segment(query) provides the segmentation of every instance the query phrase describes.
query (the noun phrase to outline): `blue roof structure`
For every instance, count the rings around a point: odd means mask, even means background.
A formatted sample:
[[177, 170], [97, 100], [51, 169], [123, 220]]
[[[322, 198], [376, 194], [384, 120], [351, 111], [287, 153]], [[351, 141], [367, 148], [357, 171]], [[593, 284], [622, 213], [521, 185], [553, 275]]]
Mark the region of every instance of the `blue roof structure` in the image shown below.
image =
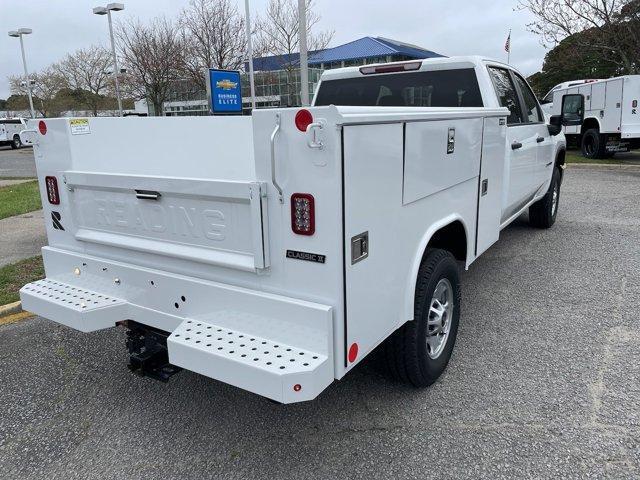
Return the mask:
[[[373, 37], [367, 36], [340, 46], [309, 52], [308, 57], [309, 66], [318, 66], [323, 63], [337, 62], [386, 56], [400, 56], [418, 59], [440, 57], [444, 56], [423, 48], [394, 40], [381, 37]], [[254, 58], [254, 70], [259, 71], [281, 70], [285, 65], [297, 65], [299, 61], [299, 53], [295, 54]]]

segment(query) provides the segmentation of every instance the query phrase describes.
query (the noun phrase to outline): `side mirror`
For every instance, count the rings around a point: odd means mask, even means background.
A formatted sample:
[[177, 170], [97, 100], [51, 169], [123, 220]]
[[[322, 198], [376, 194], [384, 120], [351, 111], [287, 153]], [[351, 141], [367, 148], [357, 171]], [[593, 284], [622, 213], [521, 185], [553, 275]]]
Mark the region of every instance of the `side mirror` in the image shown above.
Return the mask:
[[555, 116], [551, 116], [548, 128], [550, 135], [555, 136], [556, 136], [562, 132], [563, 121], [561, 115], [553, 115]]

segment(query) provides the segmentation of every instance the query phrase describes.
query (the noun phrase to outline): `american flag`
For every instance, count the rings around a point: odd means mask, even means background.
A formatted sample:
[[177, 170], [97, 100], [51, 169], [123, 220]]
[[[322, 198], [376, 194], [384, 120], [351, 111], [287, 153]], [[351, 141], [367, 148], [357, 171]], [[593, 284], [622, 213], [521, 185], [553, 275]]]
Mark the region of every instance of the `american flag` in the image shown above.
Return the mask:
[[505, 45], [505, 52], [510, 53], [511, 37], [511, 31], [510, 31], [507, 39]]

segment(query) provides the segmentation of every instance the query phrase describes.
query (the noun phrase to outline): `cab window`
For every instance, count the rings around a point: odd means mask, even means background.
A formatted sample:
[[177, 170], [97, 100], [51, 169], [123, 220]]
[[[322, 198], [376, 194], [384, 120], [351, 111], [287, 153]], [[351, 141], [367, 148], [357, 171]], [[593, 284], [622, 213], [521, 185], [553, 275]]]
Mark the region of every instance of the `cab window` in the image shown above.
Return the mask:
[[542, 99], [541, 103], [544, 104], [553, 103], [554, 93], [556, 89], [554, 88]]
[[424, 71], [396, 74], [369, 75], [350, 78], [322, 81], [317, 94], [315, 105], [368, 106], [423, 107], [483, 107], [483, 101], [474, 68], [444, 70]]
[[507, 123], [511, 125], [524, 123], [517, 93], [508, 70], [496, 67], [489, 67], [489, 71], [492, 78], [497, 96], [501, 106], [508, 108], [510, 112]]
[[515, 79], [519, 89], [521, 91], [524, 102], [524, 107], [525, 121], [528, 123], [539, 123], [543, 121], [542, 115], [534, 94], [524, 79], [516, 73], [515, 75]]

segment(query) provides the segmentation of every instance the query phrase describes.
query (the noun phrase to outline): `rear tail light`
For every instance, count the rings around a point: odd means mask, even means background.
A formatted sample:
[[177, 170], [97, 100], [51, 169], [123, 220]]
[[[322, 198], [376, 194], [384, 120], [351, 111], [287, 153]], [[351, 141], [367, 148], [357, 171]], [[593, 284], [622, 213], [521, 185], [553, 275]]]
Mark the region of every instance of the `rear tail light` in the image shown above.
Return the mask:
[[417, 61], [413, 62], [409, 62], [405, 63], [376, 66], [366, 66], [359, 69], [362, 74], [365, 75], [372, 74], [389, 73], [418, 70], [421, 67], [422, 63], [421, 61]]
[[48, 200], [50, 204], [56, 205], [60, 205], [59, 191], [56, 177], [52, 176], [46, 176], [45, 181], [46, 187]]
[[42, 135], [46, 135], [47, 131], [47, 127], [45, 122], [41, 120], [38, 124], [39, 131], [41, 134]]
[[291, 220], [293, 232], [299, 235], [312, 236], [315, 232], [315, 205], [314, 198], [311, 194], [296, 193], [291, 196]]

